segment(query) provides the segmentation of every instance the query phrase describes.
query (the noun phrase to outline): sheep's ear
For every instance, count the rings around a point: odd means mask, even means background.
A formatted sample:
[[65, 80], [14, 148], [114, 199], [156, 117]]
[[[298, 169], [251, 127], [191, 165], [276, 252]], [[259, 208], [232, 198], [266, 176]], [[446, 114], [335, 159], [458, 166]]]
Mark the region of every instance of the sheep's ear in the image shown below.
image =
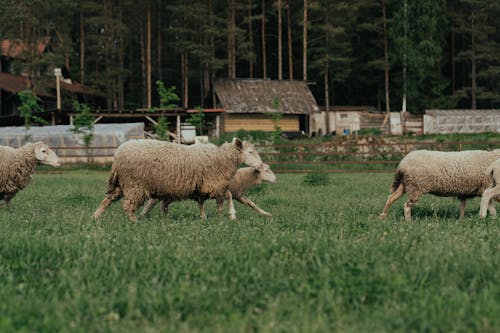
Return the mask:
[[242, 151], [243, 149], [243, 143], [240, 139], [236, 138], [235, 139], [234, 137], [232, 142], [238, 150]]
[[41, 161], [45, 158], [44, 154], [42, 150], [42, 148], [38, 147], [36, 148], [35, 149], [35, 157], [38, 158], [36, 159]]

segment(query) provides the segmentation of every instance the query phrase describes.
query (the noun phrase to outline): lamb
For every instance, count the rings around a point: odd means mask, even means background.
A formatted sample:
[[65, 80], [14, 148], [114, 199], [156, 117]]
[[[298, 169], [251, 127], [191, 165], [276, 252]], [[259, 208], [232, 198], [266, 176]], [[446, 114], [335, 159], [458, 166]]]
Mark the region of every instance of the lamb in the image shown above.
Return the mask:
[[493, 199], [499, 200], [500, 194], [500, 157], [490, 165], [487, 169], [485, 173], [489, 179], [490, 185], [483, 193], [480, 206], [480, 217], [485, 219], [488, 210], [493, 218], [496, 216], [496, 211], [494, 206]]
[[28, 143], [17, 149], [5, 146], [0, 146], [0, 200], [4, 200], [0, 207], [8, 206], [10, 202], [18, 192], [27, 186], [32, 181], [32, 174], [35, 168], [38, 164], [49, 165], [55, 167], [60, 166], [60, 162], [58, 157], [55, 152], [50, 149], [47, 145], [42, 142]]
[[406, 221], [411, 219], [411, 208], [423, 194], [429, 193], [438, 196], [455, 196], [461, 201], [460, 212], [460, 217], [464, 218], [466, 199], [481, 196], [490, 183], [489, 178], [485, 175], [485, 171], [491, 163], [500, 157], [500, 149], [492, 151], [485, 151], [475, 150], [459, 152], [446, 152], [419, 150], [411, 152], [404, 157], [399, 164], [396, 171], [390, 195], [379, 218], [384, 219], [391, 205], [406, 192], [408, 198], [404, 206], [404, 213]]
[[204, 201], [210, 198], [227, 197], [229, 205], [229, 212], [231, 220], [236, 218], [231, 193], [227, 190], [231, 179], [236, 172], [239, 165], [243, 163], [257, 168], [262, 162], [253, 144], [235, 138], [231, 143], [226, 143], [219, 147], [211, 145], [205, 146], [191, 147], [179, 144], [154, 140], [132, 140], [124, 143], [116, 150], [108, 183], [107, 194], [94, 214], [96, 220], [112, 202], [124, 197], [123, 208], [130, 220], [137, 221], [136, 210], [146, 199], [151, 198], [171, 201], [188, 199], [197, 200], [200, 208]]
[[[253, 208], [260, 214], [266, 216], [272, 216], [271, 214], [261, 209], [253, 202], [244, 195], [245, 191], [252, 186], [260, 184], [264, 181], [272, 183], [277, 183], [277, 178], [267, 164], [263, 164], [257, 168], [251, 167], [239, 168], [229, 184], [229, 189], [234, 199]], [[140, 216], [146, 216], [152, 208], [160, 201], [159, 199], [150, 199], [145, 206]], [[170, 201], [166, 200], [162, 200], [161, 203], [162, 216], [167, 213]], [[221, 198], [217, 198], [218, 211], [219, 215], [222, 211], [224, 199], [222, 196]], [[202, 216], [205, 215], [203, 207]]]

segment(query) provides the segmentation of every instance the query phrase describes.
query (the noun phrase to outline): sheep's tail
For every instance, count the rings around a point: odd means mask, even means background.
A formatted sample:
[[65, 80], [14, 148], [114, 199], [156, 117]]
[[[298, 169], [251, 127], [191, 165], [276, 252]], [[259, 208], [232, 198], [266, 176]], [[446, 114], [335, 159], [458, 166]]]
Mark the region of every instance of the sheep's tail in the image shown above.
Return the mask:
[[108, 179], [108, 187], [107, 192], [105, 197], [102, 201], [98, 209], [94, 213], [93, 217], [96, 219], [115, 201], [121, 198], [123, 194], [122, 190], [119, 184], [118, 174], [112, 169], [110, 176]]
[[394, 180], [391, 189], [391, 193], [395, 192], [399, 187], [402, 181], [403, 177], [403, 173], [402, 171], [398, 169], [395, 174], [394, 176]]
[[118, 174], [114, 168], [112, 168], [111, 173], [108, 179], [108, 184], [107, 195], [109, 195], [113, 193], [118, 188], [120, 188], [120, 192], [121, 190], [119, 183], [119, 179]]

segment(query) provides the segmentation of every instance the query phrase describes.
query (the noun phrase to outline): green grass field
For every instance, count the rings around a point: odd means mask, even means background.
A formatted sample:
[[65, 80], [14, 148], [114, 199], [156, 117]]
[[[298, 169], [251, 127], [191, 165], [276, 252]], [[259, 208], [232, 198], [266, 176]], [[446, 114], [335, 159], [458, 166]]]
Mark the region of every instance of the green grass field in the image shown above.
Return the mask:
[[459, 202], [455, 199], [426, 196], [413, 210], [414, 220], [410, 223], [403, 221], [402, 199], [394, 205], [386, 222], [377, 218], [385, 202], [392, 179], [392, 174], [330, 174], [328, 185], [316, 186], [303, 184], [304, 174], [278, 174], [279, 183], [256, 188], [248, 195], [262, 208], [275, 214], [272, 218], [260, 217], [248, 207], [235, 203], [239, 220], [233, 221], [215, 216], [215, 202], [208, 202], [208, 221], [201, 222], [195, 202], [173, 203], [168, 218], [160, 217], [158, 208], [146, 219], [134, 224], [127, 220], [119, 202], [110, 207], [97, 222], [90, 218], [105, 193], [107, 172], [79, 170], [59, 174], [37, 173], [32, 184], [15, 197], [11, 207], [0, 210], [0, 332], [394, 332], [422, 331], [431, 332], [500, 332], [500, 235], [499, 220], [478, 218], [479, 199], [469, 200], [465, 220], [458, 220]]

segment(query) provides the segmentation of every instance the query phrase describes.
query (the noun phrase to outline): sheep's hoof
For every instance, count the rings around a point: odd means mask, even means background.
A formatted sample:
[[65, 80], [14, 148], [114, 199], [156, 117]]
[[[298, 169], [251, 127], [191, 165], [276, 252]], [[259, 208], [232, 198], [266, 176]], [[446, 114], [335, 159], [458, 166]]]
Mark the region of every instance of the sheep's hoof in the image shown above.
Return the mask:
[[384, 220], [385, 219], [387, 215], [383, 213], [380, 213], [382, 214], [378, 214], [380, 215], [378, 216], [380, 220]]
[[272, 214], [267, 212], [263, 212], [265, 213], [262, 213], [262, 215], [268, 217], [272, 217]]
[[230, 215], [229, 219], [230, 217], [230, 220], [236, 220], [236, 215]]

